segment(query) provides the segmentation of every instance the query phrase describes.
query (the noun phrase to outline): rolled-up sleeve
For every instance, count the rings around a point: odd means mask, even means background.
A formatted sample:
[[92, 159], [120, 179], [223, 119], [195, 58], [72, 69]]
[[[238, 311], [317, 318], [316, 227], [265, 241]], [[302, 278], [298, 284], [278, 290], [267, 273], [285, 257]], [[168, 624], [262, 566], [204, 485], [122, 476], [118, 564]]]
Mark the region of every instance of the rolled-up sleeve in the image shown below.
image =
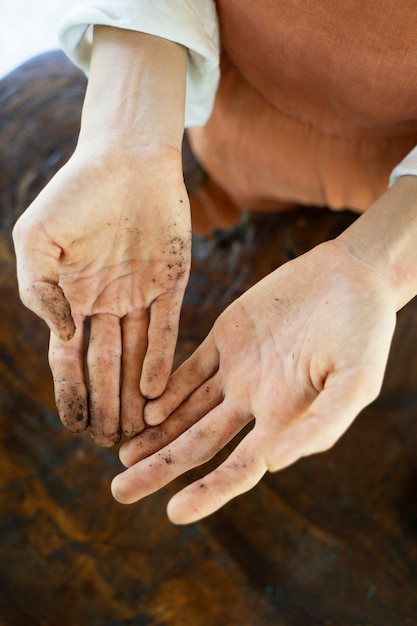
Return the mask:
[[141, 32], [161, 37], [185, 46], [188, 50], [187, 85], [185, 120], [186, 127], [204, 125], [211, 113], [219, 79], [219, 32], [215, 5], [212, 0], [80, 0], [61, 22], [58, 29], [58, 34], [61, 47], [72, 62], [88, 75], [91, 56], [93, 25], [104, 25]]
[[408, 175], [417, 176], [417, 145], [393, 170], [390, 177], [389, 186], [392, 186], [400, 177]]

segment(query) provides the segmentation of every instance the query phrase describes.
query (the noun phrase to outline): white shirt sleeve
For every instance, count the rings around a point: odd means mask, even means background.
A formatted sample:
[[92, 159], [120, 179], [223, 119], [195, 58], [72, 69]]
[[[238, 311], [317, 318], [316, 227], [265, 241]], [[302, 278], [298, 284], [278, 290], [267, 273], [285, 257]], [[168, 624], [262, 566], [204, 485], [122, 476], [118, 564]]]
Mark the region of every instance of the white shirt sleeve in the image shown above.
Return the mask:
[[184, 45], [188, 50], [187, 84], [185, 122], [186, 127], [204, 125], [211, 113], [219, 79], [219, 31], [215, 5], [213, 0], [80, 0], [64, 18], [57, 29], [61, 47], [72, 62], [88, 75], [91, 57], [93, 25], [106, 25], [155, 35]]
[[417, 145], [394, 169], [390, 175], [389, 186], [392, 186], [400, 177], [408, 175], [417, 176]]

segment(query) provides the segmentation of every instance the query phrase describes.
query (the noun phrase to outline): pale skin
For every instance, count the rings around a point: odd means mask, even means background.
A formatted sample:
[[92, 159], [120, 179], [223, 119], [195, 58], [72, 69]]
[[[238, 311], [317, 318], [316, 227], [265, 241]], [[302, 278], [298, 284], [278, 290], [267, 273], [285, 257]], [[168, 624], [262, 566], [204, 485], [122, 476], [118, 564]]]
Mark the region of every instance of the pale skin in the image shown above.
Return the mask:
[[145, 420], [151, 428], [121, 447], [120, 458], [129, 469], [112, 480], [113, 495], [122, 502], [131, 503], [159, 489], [178, 476], [209, 460], [253, 419], [254, 426], [237, 447], [217, 469], [180, 491], [169, 501], [168, 514], [174, 523], [190, 523], [209, 515], [236, 496], [252, 488], [267, 471], [275, 472], [308, 455], [327, 450], [339, 439], [362, 409], [377, 397], [381, 387], [395, 325], [396, 312], [416, 294], [417, 253], [413, 234], [417, 225], [417, 180], [408, 176], [401, 180], [336, 240], [319, 245], [308, 253], [280, 267], [240, 297], [219, 317], [207, 338], [190, 358], [172, 375], [165, 394], [145, 406]]
[[[395, 325], [396, 312], [417, 294], [417, 178], [403, 177], [341, 236], [280, 267], [234, 302], [220, 317], [198, 350], [169, 378], [175, 346], [180, 308], [190, 267], [190, 227], [189, 206], [182, 179], [180, 153], [183, 124], [186, 51], [175, 44], [137, 33], [99, 27], [95, 33], [94, 53], [79, 142], [75, 155], [22, 217], [14, 230], [20, 290], [23, 302], [45, 320], [51, 328], [50, 360], [61, 419], [70, 430], [79, 431], [89, 425], [96, 442], [106, 446], [118, 441], [121, 432], [136, 436], [121, 447], [119, 456], [128, 469], [112, 481], [113, 495], [124, 504], [134, 502], [157, 490], [186, 471], [210, 459], [250, 422], [255, 424], [228, 458], [214, 471], [179, 492], [168, 504], [169, 518], [176, 523], [189, 523], [209, 515], [234, 497], [253, 487], [267, 471], [279, 471], [303, 456], [326, 450], [340, 438], [361, 410], [375, 398], [380, 391]], [[91, 320], [86, 377], [84, 355], [86, 340], [83, 330], [85, 319]]]
[[[190, 269], [191, 230], [189, 204], [183, 180], [180, 149], [183, 131], [186, 53], [182, 47], [160, 39], [117, 29], [97, 28], [79, 141], [74, 155], [17, 222], [14, 233], [20, 294], [24, 303], [47, 322], [51, 330], [49, 359], [54, 379], [56, 401], [62, 422], [72, 432], [80, 432], [88, 426], [96, 442], [104, 446], [114, 445], [122, 434], [129, 436], [142, 431], [144, 399], [158, 397], [165, 387], [172, 368], [181, 305]], [[90, 324], [89, 340], [84, 331], [86, 319]], [[125, 62], [133, 57], [136, 61], [127, 67]]]

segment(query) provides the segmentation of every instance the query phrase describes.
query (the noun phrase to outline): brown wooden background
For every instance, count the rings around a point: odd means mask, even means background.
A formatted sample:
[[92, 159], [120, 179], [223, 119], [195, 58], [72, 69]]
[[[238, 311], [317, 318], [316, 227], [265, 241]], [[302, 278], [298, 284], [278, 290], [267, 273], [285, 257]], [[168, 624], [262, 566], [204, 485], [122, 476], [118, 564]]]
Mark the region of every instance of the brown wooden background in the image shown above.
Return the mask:
[[[121, 624], [140, 626], [413, 626], [417, 624], [417, 301], [401, 311], [383, 391], [379, 399], [361, 414], [349, 431], [330, 452], [305, 459], [285, 471], [268, 477], [257, 487], [205, 521], [185, 527], [175, 527], [167, 521], [164, 509], [173, 486], [129, 508], [112, 501], [108, 482], [121, 468], [115, 450], [98, 449], [87, 435], [73, 436], [62, 430], [55, 412], [46, 358], [47, 332], [42, 324], [19, 303], [10, 233], [15, 219], [69, 155], [75, 144], [85, 80], [58, 54], [49, 54], [28, 63], [0, 82], [0, 594], [0, 626], [113, 626]], [[306, 208], [290, 214], [271, 216], [249, 216], [234, 230], [195, 239], [192, 275], [185, 301], [177, 361], [182, 359], [202, 340], [218, 313], [237, 295], [277, 265], [336, 234], [354, 218], [348, 212], [337, 214]]]

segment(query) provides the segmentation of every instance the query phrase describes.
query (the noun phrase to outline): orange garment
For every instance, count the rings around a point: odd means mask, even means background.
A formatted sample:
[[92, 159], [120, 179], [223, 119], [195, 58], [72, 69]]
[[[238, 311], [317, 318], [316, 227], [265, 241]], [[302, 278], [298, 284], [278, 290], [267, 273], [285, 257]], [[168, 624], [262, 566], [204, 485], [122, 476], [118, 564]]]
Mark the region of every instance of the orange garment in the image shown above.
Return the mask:
[[239, 209], [275, 210], [288, 204], [319, 205], [337, 209], [349, 208], [362, 212], [386, 190], [391, 169], [417, 144], [417, 5], [415, 0], [377, 0], [373, 2], [350, 0], [340, 3], [329, 0], [217, 0], [221, 39], [221, 78], [213, 112], [205, 127], [189, 129], [189, 138], [195, 154], [207, 173]]

